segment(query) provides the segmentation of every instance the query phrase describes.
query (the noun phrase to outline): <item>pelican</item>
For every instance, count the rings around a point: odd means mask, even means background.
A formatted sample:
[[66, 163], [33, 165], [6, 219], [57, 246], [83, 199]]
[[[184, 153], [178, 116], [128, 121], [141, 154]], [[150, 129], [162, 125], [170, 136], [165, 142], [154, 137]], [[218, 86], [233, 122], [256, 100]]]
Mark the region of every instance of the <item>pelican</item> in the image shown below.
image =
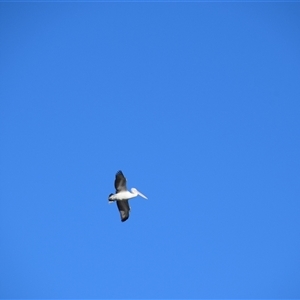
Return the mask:
[[116, 201], [118, 209], [120, 213], [121, 220], [122, 222], [126, 221], [129, 217], [130, 207], [128, 201], [130, 199], [138, 196], [138, 195], [146, 199], [148, 199], [146, 196], [139, 192], [136, 188], [132, 188], [131, 191], [128, 191], [126, 185], [126, 179], [121, 170], [116, 173], [114, 185], [116, 190], [116, 194], [110, 194], [108, 199], [110, 203], [114, 203], [112, 202]]

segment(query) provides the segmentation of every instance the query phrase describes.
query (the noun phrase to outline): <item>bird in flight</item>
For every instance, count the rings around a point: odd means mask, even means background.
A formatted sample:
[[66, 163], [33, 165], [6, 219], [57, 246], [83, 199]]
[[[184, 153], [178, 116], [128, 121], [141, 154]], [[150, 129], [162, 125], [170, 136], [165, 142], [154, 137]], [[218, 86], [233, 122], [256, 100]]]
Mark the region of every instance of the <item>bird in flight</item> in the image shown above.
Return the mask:
[[139, 195], [140, 196], [146, 199], [148, 199], [146, 196], [139, 192], [136, 188], [132, 188], [130, 192], [129, 190], [128, 192], [126, 184], [126, 179], [121, 170], [116, 173], [114, 185], [116, 190], [115, 194], [110, 194], [108, 199], [110, 203], [114, 203], [112, 202], [116, 201], [118, 209], [120, 213], [121, 220], [122, 222], [126, 221], [129, 217], [130, 207], [128, 201], [130, 199], [135, 197]]

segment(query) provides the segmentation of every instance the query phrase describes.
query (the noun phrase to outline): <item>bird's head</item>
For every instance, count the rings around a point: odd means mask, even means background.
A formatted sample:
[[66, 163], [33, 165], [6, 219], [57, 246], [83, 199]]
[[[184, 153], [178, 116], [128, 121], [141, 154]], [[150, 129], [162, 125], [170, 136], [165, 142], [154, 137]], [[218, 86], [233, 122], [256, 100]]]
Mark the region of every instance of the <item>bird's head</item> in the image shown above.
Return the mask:
[[147, 197], [140, 192], [135, 188], [132, 188], [131, 191], [132, 193], [140, 196], [146, 199], [149, 199]]

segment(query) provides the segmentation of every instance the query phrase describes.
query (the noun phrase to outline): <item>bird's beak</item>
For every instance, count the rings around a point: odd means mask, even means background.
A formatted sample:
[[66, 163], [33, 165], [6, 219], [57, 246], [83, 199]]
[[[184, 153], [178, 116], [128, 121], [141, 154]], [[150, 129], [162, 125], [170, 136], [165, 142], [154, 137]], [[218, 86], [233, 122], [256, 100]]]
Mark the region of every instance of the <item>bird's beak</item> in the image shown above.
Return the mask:
[[147, 197], [140, 192], [138, 190], [138, 195], [139, 195], [144, 198], [147, 199], [149, 199]]

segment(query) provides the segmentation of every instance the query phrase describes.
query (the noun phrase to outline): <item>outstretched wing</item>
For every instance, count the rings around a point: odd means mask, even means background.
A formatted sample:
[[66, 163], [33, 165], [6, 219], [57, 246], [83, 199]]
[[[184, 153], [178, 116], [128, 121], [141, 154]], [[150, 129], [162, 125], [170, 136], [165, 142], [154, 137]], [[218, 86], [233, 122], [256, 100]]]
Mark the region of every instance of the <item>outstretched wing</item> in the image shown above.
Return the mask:
[[120, 213], [121, 220], [122, 222], [126, 221], [129, 217], [130, 207], [128, 201], [129, 200], [118, 200], [120, 201], [115, 201], [117, 202], [117, 206]]
[[117, 193], [121, 191], [127, 191], [126, 183], [126, 179], [122, 172], [123, 171], [118, 171], [116, 174], [115, 182], [115, 186], [116, 192]]

